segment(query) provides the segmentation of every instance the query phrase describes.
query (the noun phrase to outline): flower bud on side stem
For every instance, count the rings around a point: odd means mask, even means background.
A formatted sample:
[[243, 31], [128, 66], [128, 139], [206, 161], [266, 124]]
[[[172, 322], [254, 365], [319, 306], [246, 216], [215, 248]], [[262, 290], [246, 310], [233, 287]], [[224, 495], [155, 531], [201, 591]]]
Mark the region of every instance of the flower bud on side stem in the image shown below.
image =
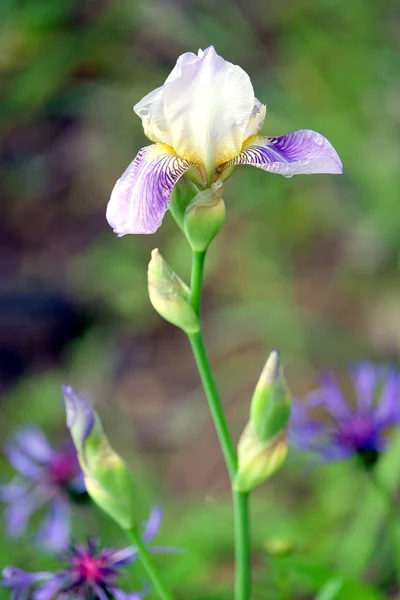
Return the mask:
[[255, 389], [251, 404], [250, 419], [241, 436], [238, 446], [238, 470], [234, 480], [234, 489], [243, 492], [248, 492], [265, 481], [282, 465], [287, 453], [286, 430], [290, 415], [291, 398], [285, 382], [279, 360], [279, 352], [273, 351], [268, 359]]
[[188, 334], [192, 334], [199, 331], [199, 319], [190, 303], [190, 289], [178, 276], [163, 258], [157, 249], [152, 251], [151, 258], [148, 269], [148, 288], [150, 300], [154, 308], [164, 319], [180, 328]]
[[88, 402], [80, 396], [69, 386], [64, 386], [63, 391], [65, 400], [67, 416], [67, 425], [70, 431], [77, 453], [78, 459], [84, 475], [86, 488], [93, 501], [124, 529], [131, 529], [135, 524], [135, 485], [130, 470], [126, 464], [110, 445], [103, 431], [99, 418]]

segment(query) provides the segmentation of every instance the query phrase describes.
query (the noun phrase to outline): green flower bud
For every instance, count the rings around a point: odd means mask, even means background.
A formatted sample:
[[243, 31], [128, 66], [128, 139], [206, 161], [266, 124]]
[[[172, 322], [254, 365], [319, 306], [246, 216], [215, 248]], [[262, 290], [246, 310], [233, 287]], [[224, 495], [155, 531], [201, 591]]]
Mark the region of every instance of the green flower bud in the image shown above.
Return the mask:
[[278, 351], [274, 350], [269, 356], [256, 387], [251, 402], [250, 419], [241, 436], [238, 446], [238, 470], [234, 482], [234, 488], [243, 491], [249, 491], [266, 480], [282, 465], [287, 453], [286, 434], [287, 425], [290, 417], [291, 398], [285, 382], [280, 364]]
[[245, 428], [239, 441], [238, 448], [238, 470], [235, 476], [233, 484], [234, 489], [241, 492], [248, 492], [262, 483], [277, 471], [283, 463], [287, 453], [286, 434], [287, 433], [283, 432], [274, 438], [266, 442], [262, 442], [254, 431], [250, 422]]
[[225, 205], [222, 196], [222, 183], [216, 182], [210, 188], [198, 193], [186, 209], [184, 219], [184, 230], [188, 240], [193, 250], [200, 252], [206, 250], [214, 238], [219, 232], [225, 220]]
[[67, 416], [67, 424], [77, 451], [78, 459], [83, 472], [87, 491], [96, 504], [124, 529], [128, 529], [134, 526], [135, 492], [135, 487], [131, 473], [126, 464], [110, 445], [103, 431], [99, 418], [88, 402], [80, 396], [69, 386], [64, 386], [63, 391], [65, 400]]
[[199, 320], [195, 312], [190, 303], [190, 289], [178, 276], [163, 258], [157, 249], [152, 251], [151, 258], [148, 269], [148, 288], [150, 300], [154, 308], [164, 319], [182, 329], [188, 334], [199, 332]]
[[277, 434], [285, 429], [290, 417], [291, 397], [287, 388], [280, 363], [278, 350], [274, 350], [268, 358], [259, 380], [255, 389], [251, 403], [250, 416], [250, 422], [259, 439], [264, 442], [274, 438]]
[[199, 191], [199, 188], [184, 175], [178, 182], [172, 190], [169, 209], [174, 219], [180, 228], [184, 231], [184, 215], [187, 207]]

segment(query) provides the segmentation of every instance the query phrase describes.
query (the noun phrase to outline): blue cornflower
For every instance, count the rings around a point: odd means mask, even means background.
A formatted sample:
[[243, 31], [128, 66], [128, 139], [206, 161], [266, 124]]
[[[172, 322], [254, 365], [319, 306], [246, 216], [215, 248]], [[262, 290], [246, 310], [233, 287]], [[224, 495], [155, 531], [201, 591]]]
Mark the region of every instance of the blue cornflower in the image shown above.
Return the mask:
[[75, 449], [71, 443], [56, 449], [51, 446], [42, 431], [33, 425], [16, 431], [10, 440], [5, 444], [5, 452], [9, 461], [19, 474], [9, 484], [0, 485], [0, 500], [8, 504], [5, 513], [6, 528], [11, 536], [18, 537], [26, 531], [30, 518], [34, 512], [43, 507], [47, 506], [47, 513], [37, 535], [37, 542], [49, 549], [60, 550], [68, 546], [70, 535], [70, 510], [69, 503], [70, 497], [83, 497], [85, 493], [84, 479], [77, 458]]
[[[127, 593], [118, 587], [117, 580], [123, 573], [124, 568], [135, 560], [137, 556], [137, 550], [135, 546], [130, 546], [123, 549], [101, 548], [96, 540], [90, 538], [87, 544], [72, 544], [62, 558], [64, 568], [55, 572], [43, 572], [31, 573], [12, 567], [4, 567], [3, 572], [3, 577], [1, 585], [12, 590], [14, 600], [90, 600], [108, 600], [113, 597], [117, 600], [140, 600], [145, 594], [147, 590]], [[161, 523], [162, 514], [159, 508], [155, 506], [145, 526], [142, 539], [147, 544], [154, 538], [158, 531]], [[149, 547], [149, 551], [158, 552], [168, 552], [174, 549], [159, 547]]]
[[297, 400], [293, 401], [289, 430], [289, 440], [292, 445], [315, 454], [324, 461], [336, 461], [345, 459], [356, 454], [367, 468], [373, 466], [387, 446], [387, 432], [400, 423], [400, 372], [392, 367], [375, 366], [369, 363], [359, 363], [349, 370], [353, 390], [350, 397], [345, 396], [333, 374], [327, 374], [323, 377], [321, 387], [307, 396], [303, 401]]

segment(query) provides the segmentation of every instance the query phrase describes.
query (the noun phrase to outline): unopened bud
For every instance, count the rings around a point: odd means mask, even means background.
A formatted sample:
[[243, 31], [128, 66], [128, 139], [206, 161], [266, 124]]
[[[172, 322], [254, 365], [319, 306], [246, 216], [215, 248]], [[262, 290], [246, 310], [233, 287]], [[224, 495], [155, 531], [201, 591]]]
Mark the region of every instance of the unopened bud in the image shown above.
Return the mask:
[[280, 363], [278, 350], [274, 350], [268, 358], [255, 389], [251, 403], [250, 416], [250, 422], [254, 431], [262, 442], [270, 440], [285, 429], [290, 418], [291, 397], [285, 381]]
[[216, 182], [210, 188], [200, 192], [197, 194], [187, 208], [184, 217], [184, 230], [188, 240], [193, 250], [200, 252], [206, 250], [214, 238], [219, 232], [224, 222], [225, 216], [225, 205], [222, 196], [222, 183]]
[[171, 194], [169, 209], [174, 219], [180, 228], [184, 231], [184, 215], [187, 207], [199, 191], [199, 188], [185, 176], [183, 176], [174, 187]]
[[262, 483], [266, 480], [278, 470], [284, 461], [287, 452], [286, 433], [283, 432], [274, 438], [266, 442], [262, 442], [254, 431], [250, 422], [248, 423], [243, 432], [238, 444], [238, 470], [234, 479], [233, 486], [235, 490], [243, 492], [248, 492]]
[[69, 386], [64, 386], [63, 390], [65, 400], [67, 416], [67, 425], [69, 429], [76, 449], [79, 462], [83, 472], [87, 491], [95, 503], [124, 529], [128, 529], [135, 525], [134, 511], [135, 503], [135, 487], [131, 473], [128, 467], [121, 457], [111, 447], [103, 431], [99, 418], [88, 402], [80, 396]]
[[148, 288], [150, 300], [156, 311], [167, 321], [184, 330], [188, 334], [199, 332], [199, 320], [193, 308], [190, 303], [190, 289], [173, 270], [163, 258], [157, 248], [151, 252], [151, 260], [148, 267]]

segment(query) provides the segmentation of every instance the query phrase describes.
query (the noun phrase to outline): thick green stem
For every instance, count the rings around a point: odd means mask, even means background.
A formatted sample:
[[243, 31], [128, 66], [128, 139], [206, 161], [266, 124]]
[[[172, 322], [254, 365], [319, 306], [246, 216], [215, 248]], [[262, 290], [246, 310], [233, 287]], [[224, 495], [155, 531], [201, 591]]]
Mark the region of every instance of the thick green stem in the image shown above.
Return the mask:
[[[206, 352], [201, 331], [188, 335], [204, 389], [231, 481], [234, 477], [237, 469], [237, 459], [236, 452], [214, 378]], [[235, 600], [250, 600], [251, 590], [251, 561], [249, 531], [249, 494], [233, 491], [233, 498], [235, 533]], [[193, 252], [193, 257], [191, 281], [191, 304], [200, 318], [202, 283], [205, 258], [205, 252]]]
[[154, 589], [162, 600], [173, 600], [173, 597], [166, 588], [160, 577], [158, 570], [154, 564], [153, 560], [139, 534], [134, 528], [130, 530], [126, 530], [127, 536], [137, 549], [139, 558]]
[[202, 287], [204, 267], [206, 253], [204, 250], [203, 252], [193, 251], [192, 265], [191, 280], [191, 294], [190, 301], [197, 315], [200, 316], [201, 300]]

